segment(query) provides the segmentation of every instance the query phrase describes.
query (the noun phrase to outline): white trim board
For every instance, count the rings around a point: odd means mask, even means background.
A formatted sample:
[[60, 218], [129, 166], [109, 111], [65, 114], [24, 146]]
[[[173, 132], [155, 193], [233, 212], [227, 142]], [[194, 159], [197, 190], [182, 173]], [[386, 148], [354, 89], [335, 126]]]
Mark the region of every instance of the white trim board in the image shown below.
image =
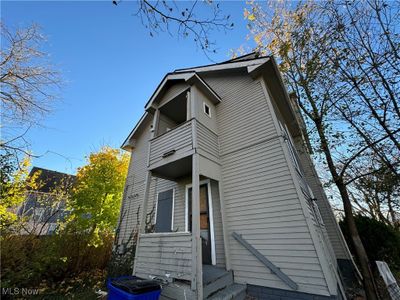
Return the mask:
[[[211, 259], [212, 265], [216, 265], [216, 259], [215, 238], [214, 220], [213, 211], [213, 205], [211, 189], [211, 183], [210, 179], [208, 179], [200, 181], [199, 186], [206, 184], [207, 186], [208, 201], [210, 228], [211, 250]], [[192, 185], [193, 184], [189, 184], [185, 185], [185, 232], [189, 232], [188, 215], [188, 192], [190, 187], [191, 189]]]

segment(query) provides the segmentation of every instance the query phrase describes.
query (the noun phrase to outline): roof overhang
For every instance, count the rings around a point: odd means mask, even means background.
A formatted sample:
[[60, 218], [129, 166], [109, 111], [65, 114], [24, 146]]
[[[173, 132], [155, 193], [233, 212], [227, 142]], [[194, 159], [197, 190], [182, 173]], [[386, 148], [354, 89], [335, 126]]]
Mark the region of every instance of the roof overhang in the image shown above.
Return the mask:
[[125, 140], [121, 146], [122, 149], [127, 151], [131, 151], [136, 147], [134, 137], [139, 130], [141, 130], [141, 129], [146, 122], [151, 116], [152, 115], [147, 112], [145, 112], [139, 120], [138, 122]]
[[251, 66], [258, 66], [270, 60], [270, 57], [260, 57], [262, 58], [258, 58], [254, 59], [233, 61], [231, 60], [223, 63], [205, 66], [201, 66], [193, 68], [183, 69], [179, 69], [175, 71], [175, 74], [179, 74], [187, 72], [194, 72], [198, 73], [216, 71], [228, 70], [230, 69], [245, 68]]
[[213, 103], [218, 104], [221, 100], [220, 96], [195, 72], [185, 72], [183, 73], [177, 73], [179, 74], [171, 73], [167, 74], [163, 79], [145, 106], [145, 110], [148, 112], [152, 112], [155, 108], [154, 105], [160, 98], [164, 89], [168, 86], [168, 84], [174, 81], [184, 81], [190, 85], [190, 86], [194, 85], [200, 89]]

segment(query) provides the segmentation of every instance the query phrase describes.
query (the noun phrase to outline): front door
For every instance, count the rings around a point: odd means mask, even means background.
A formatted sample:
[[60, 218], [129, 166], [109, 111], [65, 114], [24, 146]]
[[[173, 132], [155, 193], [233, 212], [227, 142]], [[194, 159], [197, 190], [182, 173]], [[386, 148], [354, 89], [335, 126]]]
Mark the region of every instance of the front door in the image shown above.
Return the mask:
[[[200, 235], [202, 242], [202, 260], [203, 264], [212, 265], [211, 254], [211, 241], [210, 228], [208, 192], [208, 184], [200, 185]], [[189, 188], [188, 195], [188, 220], [189, 230], [191, 233], [192, 225], [192, 188]]]

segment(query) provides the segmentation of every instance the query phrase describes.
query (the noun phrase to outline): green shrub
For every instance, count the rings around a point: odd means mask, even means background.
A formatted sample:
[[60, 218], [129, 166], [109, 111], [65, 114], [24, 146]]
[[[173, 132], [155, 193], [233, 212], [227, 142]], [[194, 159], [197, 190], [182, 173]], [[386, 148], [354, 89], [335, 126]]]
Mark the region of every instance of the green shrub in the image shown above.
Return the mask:
[[89, 272], [95, 270], [105, 270], [111, 255], [111, 248], [113, 240], [113, 235], [102, 235], [103, 242], [99, 247], [88, 246], [89, 236], [82, 234], [60, 234], [49, 236], [35, 236], [31, 235], [19, 236], [10, 236], [4, 239], [1, 244], [1, 260], [2, 264], [1, 281], [3, 287], [37, 287], [44, 279], [48, 284], [60, 282], [67, 278], [71, 278], [85, 272]]
[[[393, 272], [400, 271], [400, 232], [384, 223], [368, 217], [360, 215], [356, 215], [355, 218], [356, 225], [362, 241], [373, 268], [377, 267], [374, 262], [377, 260], [381, 260], [387, 262]], [[354, 253], [350, 235], [345, 224], [345, 220], [341, 220], [339, 224], [352, 253]]]

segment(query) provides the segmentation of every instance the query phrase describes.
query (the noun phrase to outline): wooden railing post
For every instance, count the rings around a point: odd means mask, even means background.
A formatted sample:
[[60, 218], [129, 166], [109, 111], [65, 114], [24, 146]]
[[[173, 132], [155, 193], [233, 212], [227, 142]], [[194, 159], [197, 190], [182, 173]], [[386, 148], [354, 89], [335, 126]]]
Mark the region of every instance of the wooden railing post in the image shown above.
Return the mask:
[[199, 186], [200, 182], [199, 175], [199, 154], [195, 153], [192, 158], [192, 274], [194, 277], [192, 284], [192, 289], [196, 290], [197, 299], [202, 300], [202, 254], [200, 232], [200, 191]]

